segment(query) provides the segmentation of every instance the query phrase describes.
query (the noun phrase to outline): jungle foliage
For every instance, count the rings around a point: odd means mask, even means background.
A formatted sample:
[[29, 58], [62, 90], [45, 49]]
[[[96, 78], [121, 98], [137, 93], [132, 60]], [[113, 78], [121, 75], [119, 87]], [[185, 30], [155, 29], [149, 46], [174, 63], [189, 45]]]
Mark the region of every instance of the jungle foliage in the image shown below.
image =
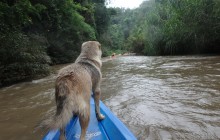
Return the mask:
[[105, 6], [105, 0], [2, 0], [0, 3], [0, 66], [0, 86], [10, 84], [15, 82], [34, 78], [39, 76], [46, 75], [50, 73], [49, 65], [74, 62], [74, 60], [79, 53], [82, 42], [89, 40], [97, 40], [107, 27], [108, 19], [107, 9]]
[[[114, 32], [113, 36], [118, 36], [117, 32], [123, 35], [122, 39], [123, 41], [117, 48], [124, 46], [128, 50], [141, 54], [148, 55], [173, 55], [215, 53], [220, 53], [220, 0], [150, 0], [142, 3], [139, 8], [133, 9], [134, 10], [114, 9], [117, 11], [121, 11], [121, 13], [114, 17], [112, 24], [109, 28], [117, 28], [121, 31]], [[115, 43], [120, 40], [114, 40], [114, 44]]]

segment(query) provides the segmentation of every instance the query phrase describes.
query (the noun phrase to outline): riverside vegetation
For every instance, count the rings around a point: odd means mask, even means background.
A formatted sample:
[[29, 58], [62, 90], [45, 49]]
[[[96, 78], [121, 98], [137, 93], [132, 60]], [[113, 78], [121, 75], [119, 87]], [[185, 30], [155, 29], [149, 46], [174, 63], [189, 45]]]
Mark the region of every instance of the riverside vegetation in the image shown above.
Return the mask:
[[122, 53], [128, 51], [146, 55], [173, 55], [196, 54], [201, 54], [220, 53], [220, 0], [151, 0], [143, 2], [138, 8], [134, 9], [112, 8], [107, 8], [105, 4], [110, 1], [102, 0], [18, 0], [2, 0], [0, 3], [0, 79], [0, 86], [8, 85], [20, 81], [47, 75], [50, 73], [50, 65], [60, 64], [73, 62], [76, 57], [79, 53], [82, 42], [89, 40], [98, 40], [103, 46], [104, 57], [114, 52]]

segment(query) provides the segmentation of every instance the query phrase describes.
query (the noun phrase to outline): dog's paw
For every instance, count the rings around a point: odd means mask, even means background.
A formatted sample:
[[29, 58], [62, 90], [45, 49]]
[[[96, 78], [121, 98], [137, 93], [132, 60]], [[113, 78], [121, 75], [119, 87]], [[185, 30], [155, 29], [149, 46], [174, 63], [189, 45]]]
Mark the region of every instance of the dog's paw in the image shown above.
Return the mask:
[[103, 114], [102, 114], [97, 114], [97, 119], [100, 121], [106, 118], [105, 117]]
[[67, 136], [61, 135], [60, 136], [59, 140], [67, 140], [66, 137]]

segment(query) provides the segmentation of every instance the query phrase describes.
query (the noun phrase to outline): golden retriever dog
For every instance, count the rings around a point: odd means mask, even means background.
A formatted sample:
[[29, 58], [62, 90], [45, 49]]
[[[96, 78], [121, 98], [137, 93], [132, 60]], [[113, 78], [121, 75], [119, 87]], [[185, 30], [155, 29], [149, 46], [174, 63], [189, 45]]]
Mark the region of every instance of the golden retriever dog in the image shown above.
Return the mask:
[[77, 115], [79, 118], [81, 130], [80, 140], [85, 140], [86, 130], [87, 130], [90, 118], [90, 104], [91, 92], [92, 90], [95, 103], [95, 109], [97, 120], [101, 120], [105, 118], [100, 112], [99, 103], [101, 91], [100, 90], [100, 84], [102, 75], [100, 69], [102, 65], [101, 58], [102, 53], [101, 48], [101, 44], [96, 41], [87, 41], [82, 44], [81, 48], [81, 52], [80, 54], [74, 63], [70, 65], [65, 67], [59, 71], [58, 76], [55, 83], [55, 90], [56, 110], [56, 114], [50, 119], [45, 123], [46, 127], [50, 129], [60, 129], [60, 140], [66, 140], [65, 133], [65, 127], [74, 115]]

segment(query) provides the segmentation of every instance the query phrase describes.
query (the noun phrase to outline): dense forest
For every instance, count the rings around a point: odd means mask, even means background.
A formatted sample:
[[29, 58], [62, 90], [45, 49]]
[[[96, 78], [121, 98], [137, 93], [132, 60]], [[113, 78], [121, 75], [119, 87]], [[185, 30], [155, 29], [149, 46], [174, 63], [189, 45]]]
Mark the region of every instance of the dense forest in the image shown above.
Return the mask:
[[2, 0], [0, 3], [0, 57], [0, 85], [7, 85], [15, 82], [34, 78], [36, 77], [48, 75], [50, 72], [50, 65], [74, 62], [74, 60], [79, 53], [82, 42], [89, 40], [100, 40], [101, 34], [107, 29], [109, 18], [105, 4], [105, 0]]
[[138, 9], [106, 8], [106, 0], [1, 0], [0, 5], [0, 82], [0, 86], [8, 85], [20, 81], [48, 75], [50, 72], [50, 65], [60, 64], [73, 62], [79, 53], [82, 42], [89, 40], [97, 40], [102, 43], [103, 56], [107, 56], [113, 52], [119, 53], [128, 52], [133, 52], [145, 55], [173, 55], [196, 54], [201, 54], [220, 53], [220, 0], [149, 0], [142, 3]]
[[118, 46], [115, 48], [124, 48], [127, 50], [141, 54], [148, 55], [174, 55], [197, 54], [203, 54], [220, 53], [220, 0], [149, 0], [143, 2], [140, 7], [132, 10], [128, 9], [112, 9], [117, 15], [111, 15], [111, 23], [109, 27], [113, 38], [114, 44]]

